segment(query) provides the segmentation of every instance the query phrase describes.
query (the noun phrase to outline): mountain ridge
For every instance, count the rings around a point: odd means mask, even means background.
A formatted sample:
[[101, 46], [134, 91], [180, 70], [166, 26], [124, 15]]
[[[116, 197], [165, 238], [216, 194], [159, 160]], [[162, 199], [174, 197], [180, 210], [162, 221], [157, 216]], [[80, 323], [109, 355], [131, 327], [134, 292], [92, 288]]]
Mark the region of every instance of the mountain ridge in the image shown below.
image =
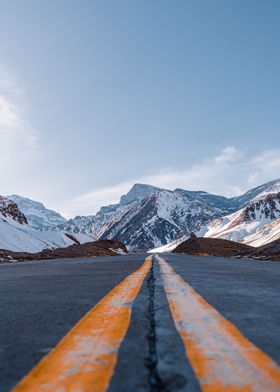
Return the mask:
[[[19, 204], [24, 205], [27, 215], [32, 216], [28, 206], [31, 205], [32, 212], [37, 209], [37, 216], [42, 217], [42, 210], [50, 212], [54, 220], [44, 216], [39, 229], [48, 232], [72, 233], [78, 236], [90, 236], [93, 240], [106, 239], [119, 240], [125, 243], [130, 251], [134, 252], [145, 251], [167, 245], [186, 237], [192, 232], [207, 236], [215, 235], [219, 238], [231, 239], [242, 242], [244, 237], [248, 236], [248, 241], [254, 245], [254, 241], [261, 242], [261, 236], [266, 239], [278, 237], [278, 226], [272, 223], [280, 217], [275, 206], [278, 189], [280, 194], [280, 179], [276, 179], [249, 190], [242, 195], [230, 198], [219, 195], [214, 195], [204, 191], [190, 191], [179, 188], [172, 190], [165, 189], [146, 184], [135, 183], [126, 194], [121, 196], [119, 203], [101, 207], [95, 215], [83, 216], [77, 216], [67, 221], [56, 212], [46, 209], [42, 204], [20, 196], [13, 196], [19, 198]], [[232, 225], [232, 219], [246, 226], [229, 231], [228, 236], [217, 232], [219, 226], [222, 232], [225, 224]], [[262, 200], [266, 200], [266, 206], [263, 213], [268, 215], [258, 223], [258, 213]], [[53, 224], [58, 216], [61, 223], [57, 225]], [[247, 230], [249, 224], [256, 230]], [[52, 224], [48, 225], [49, 220]]]
[[75, 238], [69, 236], [65, 233], [61, 231], [45, 231], [37, 230], [30, 226], [25, 216], [21, 211], [16, 203], [4, 196], [0, 196], [0, 249], [5, 250], [25, 252], [39, 252], [46, 248], [50, 249], [61, 248], [71, 245], [77, 242], [82, 243], [89, 242], [93, 240], [91, 237], [79, 234], [75, 234]]
[[[197, 235], [201, 237], [206, 237], [226, 239], [240, 242], [248, 244], [252, 246], [258, 246], [263, 245], [259, 234], [262, 233], [262, 238], [269, 238], [268, 235], [271, 234], [275, 238], [278, 234], [278, 225], [276, 221], [280, 218], [280, 192], [274, 193], [262, 193], [257, 197], [253, 197], [251, 203], [233, 213], [234, 214], [227, 215], [211, 222], [199, 231]], [[279, 238], [280, 236], [280, 225], [279, 227]], [[275, 187], [275, 191], [279, 190]]]
[[[62, 230], [66, 229], [74, 232], [85, 231], [84, 222], [89, 223], [86, 230], [92, 234], [95, 239], [118, 239], [126, 244], [131, 251], [147, 250], [156, 245], [164, 244], [190, 232], [213, 219], [229, 211], [228, 207], [224, 205], [218, 208], [218, 203], [213, 201], [209, 202], [205, 199], [216, 196], [210, 194], [199, 196], [194, 192], [190, 192], [181, 190], [173, 191], [163, 189], [144, 184], [135, 184], [127, 195], [122, 196], [118, 204], [106, 207], [102, 207], [96, 215], [88, 218], [84, 217], [77, 217], [71, 220], [71, 228], [68, 223], [58, 226]], [[79, 226], [82, 222], [83, 227]]]
[[17, 195], [11, 195], [6, 197], [17, 204], [19, 208], [26, 217], [28, 222], [31, 227], [38, 230], [50, 227], [55, 227], [60, 224], [64, 223], [68, 221], [57, 212], [49, 209], [45, 207], [43, 203], [29, 199], [29, 198]]
[[146, 184], [134, 184], [126, 195], [121, 196], [120, 203], [102, 207], [95, 216], [73, 218], [65, 224], [60, 225], [59, 228], [75, 232], [84, 232], [91, 235], [96, 239], [117, 239], [123, 241], [131, 251], [144, 251], [165, 245], [179, 238], [184, 237], [192, 231], [197, 231], [216, 218], [235, 212], [260, 194], [278, 186], [280, 181], [277, 179], [252, 189], [239, 196], [230, 198], [219, 195], [214, 195], [204, 191], [190, 191], [178, 188], [173, 191]]

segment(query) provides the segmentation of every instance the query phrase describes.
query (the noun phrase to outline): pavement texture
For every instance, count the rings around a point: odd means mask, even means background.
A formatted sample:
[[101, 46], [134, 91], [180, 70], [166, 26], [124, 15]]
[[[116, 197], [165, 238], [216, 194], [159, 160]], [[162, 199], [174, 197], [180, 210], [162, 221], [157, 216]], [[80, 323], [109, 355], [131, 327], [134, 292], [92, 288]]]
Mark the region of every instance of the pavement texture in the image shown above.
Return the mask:
[[175, 255], [162, 255], [166, 260], [170, 262], [175, 271], [185, 280], [203, 297], [227, 319], [233, 323], [245, 336], [249, 340], [273, 358], [276, 362], [280, 364], [280, 270], [280, 262], [257, 261], [252, 259], [232, 259], [217, 257], [206, 257]]
[[[130, 255], [132, 256], [100, 257], [92, 259], [71, 259], [29, 262], [0, 265], [0, 302], [1, 306], [0, 329], [0, 392], [8, 392], [50, 351], [81, 318], [117, 285], [142, 265], [146, 255]], [[225, 318], [231, 322], [246, 338], [280, 365], [280, 263], [237, 259], [166, 254], [161, 255], [184, 280]], [[140, 291], [133, 304], [130, 325], [119, 349], [117, 362], [108, 388], [108, 392], [131, 391], [180, 391], [193, 392], [200, 391], [199, 382], [185, 354], [185, 350], [182, 340], [175, 327], [164, 289], [158, 263], [154, 261], [152, 269], [146, 277]]]
[[135, 271], [143, 262], [144, 256], [139, 255], [127, 257], [100, 257], [93, 259], [83, 259], [40, 261], [0, 265], [0, 301], [1, 305], [0, 330], [0, 392], [9, 391], [22, 377], [26, 375], [39, 360], [48, 353], [75, 324], [83, 316], [97, 303], [128, 275]]

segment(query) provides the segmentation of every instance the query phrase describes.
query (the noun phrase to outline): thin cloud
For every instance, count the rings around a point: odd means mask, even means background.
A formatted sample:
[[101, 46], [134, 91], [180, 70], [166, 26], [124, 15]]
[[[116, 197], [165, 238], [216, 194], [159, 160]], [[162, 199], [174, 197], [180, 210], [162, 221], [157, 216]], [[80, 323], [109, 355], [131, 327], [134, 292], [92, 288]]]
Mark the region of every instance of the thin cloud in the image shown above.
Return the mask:
[[145, 183], [168, 189], [181, 188], [191, 190], [204, 190], [212, 193], [224, 195], [229, 197], [238, 195], [252, 187], [278, 177], [280, 173], [280, 149], [268, 150], [263, 151], [253, 157], [246, 156], [244, 152], [233, 146], [228, 146], [219, 153], [218, 155], [193, 165], [189, 169], [179, 171], [170, 169], [147, 176], [132, 179], [115, 185], [115, 186], [97, 189], [77, 197], [65, 203], [61, 209], [66, 216], [84, 215], [96, 213], [101, 206], [116, 203], [119, 201], [121, 195], [127, 193], [134, 183]]

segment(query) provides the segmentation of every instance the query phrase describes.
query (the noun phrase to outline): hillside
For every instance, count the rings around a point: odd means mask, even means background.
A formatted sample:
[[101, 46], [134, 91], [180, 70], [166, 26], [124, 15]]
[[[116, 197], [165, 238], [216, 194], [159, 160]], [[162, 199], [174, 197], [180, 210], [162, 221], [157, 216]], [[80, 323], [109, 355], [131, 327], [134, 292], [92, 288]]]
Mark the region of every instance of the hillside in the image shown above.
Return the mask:
[[46, 208], [42, 203], [32, 200], [28, 198], [16, 195], [11, 195], [6, 197], [16, 203], [20, 210], [25, 216], [27, 219], [29, 226], [33, 228], [38, 230], [51, 227], [55, 227], [66, 222], [66, 219], [56, 212], [52, 210]]
[[[254, 234], [278, 217], [278, 207], [274, 208], [273, 202], [269, 202], [270, 194], [275, 195], [280, 189], [280, 180], [278, 179], [252, 189], [240, 196], [231, 198], [217, 195], [213, 195], [203, 191], [190, 191], [179, 189], [172, 191], [144, 184], [135, 184], [126, 195], [121, 196], [119, 204], [103, 206], [96, 215], [86, 216], [78, 216], [57, 227], [58, 229], [69, 232], [90, 234], [96, 239], [115, 239], [124, 242], [130, 251], [137, 252], [160, 248], [170, 244], [180, 242], [193, 231], [197, 232], [199, 236], [204, 236], [231, 239], [235, 241], [242, 241], [244, 237]], [[258, 205], [260, 198], [267, 198], [267, 207], [272, 211], [267, 217], [265, 211], [259, 222]], [[247, 240], [254, 245], [254, 237]], [[251, 204], [253, 205], [245, 211], [242, 210]], [[270, 238], [263, 233], [265, 241]], [[261, 239], [257, 236], [256, 245]]]
[[46, 249], [40, 252], [35, 253], [23, 252], [15, 252], [4, 250], [0, 250], [0, 263], [15, 261], [33, 260], [56, 259], [84, 257], [109, 256], [114, 256], [120, 254], [127, 254], [127, 250], [124, 244], [118, 241], [108, 240], [101, 240], [99, 241], [90, 242], [82, 244], [73, 244], [67, 247], [55, 249], [54, 250]]
[[95, 239], [117, 239], [125, 243], [130, 251], [136, 252], [143, 251], [166, 244], [197, 229], [206, 224], [214, 218], [225, 214], [231, 209], [223, 197], [208, 194], [205, 192], [190, 192], [179, 189], [172, 191], [162, 189], [143, 184], [135, 184], [127, 195], [122, 196], [119, 204], [103, 207], [100, 210], [95, 216], [83, 217], [77, 217], [62, 225], [57, 226], [62, 230], [91, 233]]
[[33, 229], [27, 222], [25, 215], [21, 212], [16, 203], [0, 195], [0, 249], [4, 249], [12, 251], [29, 252], [40, 252], [41, 250], [46, 248], [53, 249], [61, 247], [65, 247], [73, 244], [77, 241], [82, 243], [91, 241], [94, 239], [89, 236], [79, 234], [75, 234], [75, 240], [71, 239], [66, 233], [59, 231], [41, 231]]
[[259, 246], [279, 237], [280, 229], [280, 192], [275, 193], [263, 193], [256, 198], [245, 207], [232, 214], [227, 215], [211, 222], [198, 232], [197, 235], [202, 237], [221, 238], [240, 242], [254, 246]]
[[206, 238], [201, 238], [193, 236], [188, 239], [177, 246], [173, 251], [175, 253], [182, 253], [194, 255], [209, 256], [216, 256], [231, 257], [250, 252], [252, 248], [246, 245], [231, 241], [227, 240], [220, 239]]
[[189, 191], [178, 188], [172, 191], [145, 184], [135, 184], [126, 195], [121, 196], [119, 203], [102, 207], [96, 215], [78, 216], [67, 221], [57, 213], [47, 209], [40, 203], [18, 196], [11, 196], [19, 202], [18, 214], [22, 214], [22, 223], [13, 218], [9, 221], [9, 225], [2, 220], [2, 225], [6, 224], [0, 243], [1, 248], [38, 252], [45, 248], [65, 247], [73, 243], [73, 238], [69, 238], [69, 233], [73, 235], [78, 242], [83, 242], [101, 239], [110, 239], [119, 240], [125, 244], [131, 252], [141, 252], [149, 250], [162, 251], [170, 251], [187, 238], [194, 231], [199, 237], [227, 239], [254, 246], [259, 246], [280, 237], [280, 180], [278, 179], [252, 189], [240, 196], [231, 198], [212, 194], [202, 191]]
[[253, 257], [263, 259], [271, 260], [280, 261], [280, 239], [277, 239], [265, 245], [259, 247], [250, 251], [250, 257]]

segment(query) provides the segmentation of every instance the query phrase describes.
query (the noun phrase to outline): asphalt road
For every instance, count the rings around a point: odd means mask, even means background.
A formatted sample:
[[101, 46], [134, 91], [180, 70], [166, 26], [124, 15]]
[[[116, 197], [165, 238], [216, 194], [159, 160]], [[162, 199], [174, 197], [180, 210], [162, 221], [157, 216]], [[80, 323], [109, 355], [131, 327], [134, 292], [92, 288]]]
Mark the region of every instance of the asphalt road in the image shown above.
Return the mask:
[[[146, 255], [132, 255], [134, 256], [102, 257], [91, 259], [58, 260], [18, 263], [0, 265], [0, 392], [10, 391], [42, 358], [47, 355], [76, 323], [117, 285], [142, 266]], [[271, 357], [276, 363], [280, 364], [280, 263], [209, 257], [203, 257], [167, 254], [161, 255], [181, 278], [189, 285], [212, 307], [241, 332], [255, 347]], [[107, 390], [111, 392], [130, 391], [201, 391], [200, 380], [195, 371], [191, 358], [186, 355], [182, 337], [178, 332], [169, 301], [166, 295], [164, 276], [160, 271], [158, 260], [154, 260], [154, 266], [145, 277], [139, 292], [131, 302], [132, 313], [126, 334], [120, 345], [114, 370]], [[102, 390], [92, 386], [92, 391]]]

